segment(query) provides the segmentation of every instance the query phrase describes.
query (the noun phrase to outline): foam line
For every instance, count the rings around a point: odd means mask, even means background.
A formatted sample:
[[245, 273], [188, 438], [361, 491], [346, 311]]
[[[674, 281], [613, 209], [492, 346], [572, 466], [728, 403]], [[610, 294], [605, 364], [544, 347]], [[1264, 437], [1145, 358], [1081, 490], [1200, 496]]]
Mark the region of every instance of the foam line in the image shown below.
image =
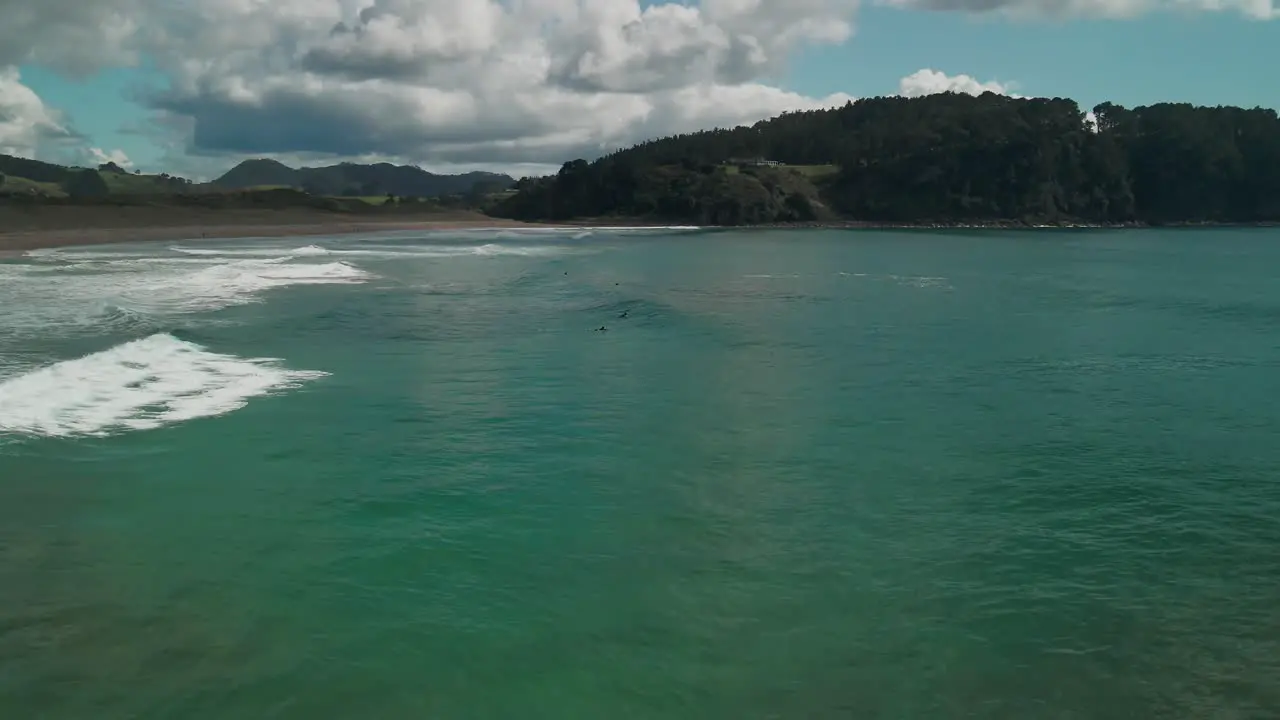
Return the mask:
[[274, 358], [247, 358], [215, 353], [167, 334], [157, 334], [81, 358], [65, 361], [0, 381], [0, 433], [50, 437], [103, 436], [125, 431], [147, 430], [204, 417], [222, 415], [243, 407], [252, 398], [291, 388], [327, 373], [286, 370]]

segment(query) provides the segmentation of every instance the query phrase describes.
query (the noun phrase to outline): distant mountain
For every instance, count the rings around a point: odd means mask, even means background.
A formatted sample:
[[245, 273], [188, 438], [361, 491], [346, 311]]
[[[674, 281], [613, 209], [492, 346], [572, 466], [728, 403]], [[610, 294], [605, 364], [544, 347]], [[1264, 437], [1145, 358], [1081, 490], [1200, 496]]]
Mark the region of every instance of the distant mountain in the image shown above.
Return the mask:
[[194, 184], [183, 178], [162, 173], [155, 175], [130, 172], [111, 162], [100, 164], [96, 169], [71, 167], [0, 154], [0, 195], [63, 197], [69, 195], [161, 195], [258, 189], [292, 189], [323, 197], [335, 196], [377, 198], [389, 195], [414, 198], [431, 198], [460, 195], [488, 195], [514, 188], [515, 180], [507, 175], [481, 172], [452, 175], [437, 175], [412, 166], [399, 166], [386, 163], [367, 165], [347, 163], [326, 167], [295, 169], [271, 159], [246, 160], [209, 184]]
[[210, 182], [211, 186], [223, 189], [242, 189], [273, 186], [284, 187], [300, 187], [302, 183], [300, 172], [274, 160], [266, 159], [250, 159], [242, 162], [217, 179]]
[[302, 190], [314, 195], [331, 196], [379, 196], [388, 194], [405, 197], [434, 197], [506, 190], [514, 186], [515, 180], [507, 175], [479, 172], [456, 175], [437, 175], [412, 166], [400, 166], [384, 163], [368, 165], [348, 163], [325, 167], [295, 169], [276, 161], [267, 159], [245, 160], [211, 183], [211, 187], [227, 190], [272, 187], [288, 187]]

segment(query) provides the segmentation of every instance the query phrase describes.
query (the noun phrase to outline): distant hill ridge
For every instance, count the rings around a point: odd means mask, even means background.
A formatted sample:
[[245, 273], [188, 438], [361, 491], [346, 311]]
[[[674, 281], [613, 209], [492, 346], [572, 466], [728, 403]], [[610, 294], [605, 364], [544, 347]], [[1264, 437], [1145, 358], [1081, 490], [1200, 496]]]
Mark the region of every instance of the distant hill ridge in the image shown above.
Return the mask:
[[193, 183], [187, 179], [165, 173], [147, 174], [127, 170], [112, 162], [106, 162], [94, 168], [74, 167], [0, 154], [0, 196], [51, 197], [96, 197], [124, 195], [162, 196], [166, 195], [253, 190], [291, 189], [321, 197], [351, 197], [376, 198], [391, 195], [402, 198], [441, 198], [449, 196], [482, 196], [507, 190], [515, 186], [515, 180], [507, 175], [479, 172], [454, 175], [437, 175], [412, 166], [401, 166], [385, 163], [367, 165], [347, 163], [327, 167], [294, 169], [275, 160], [259, 159], [246, 160], [211, 183]]
[[137, 170], [131, 172], [110, 161], [91, 167], [67, 166], [25, 158], [0, 154], [0, 198], [25, 198], [29, 200], [44, 198], [100, 198], [110, 196], [166, 196], [206, 192], [211, 188], [168, 173], [144, 174]]
[[251, 159], [241, 163], [210, 183], [212, 187], [226, 190], [268, 187], [290, 187], [316, 195], [335, 196], [365, 196], [388, 195], [418, 197], [431, 197], [500, 191], [514, 187], [515, 179], [507, 175], [483, 172], [473, 172], [456, 175], [434, 174], [414, 166], [404, 166], [387, 163], [367, 164], [344, 163], [332, 166], [293, 168], [272, 159]]

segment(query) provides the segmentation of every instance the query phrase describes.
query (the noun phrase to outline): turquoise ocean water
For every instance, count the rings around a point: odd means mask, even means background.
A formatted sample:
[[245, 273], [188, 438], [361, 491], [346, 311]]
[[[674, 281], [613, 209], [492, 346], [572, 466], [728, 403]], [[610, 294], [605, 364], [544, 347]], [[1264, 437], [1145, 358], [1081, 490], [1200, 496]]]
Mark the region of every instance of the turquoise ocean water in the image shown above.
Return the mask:
[[477, 232], [248, 240], [63, 249], [0, 262], [0, 718], [552, 718], [1280, 718], [1280, 235], [1271, 230], [1087, 232], [668, 231]]

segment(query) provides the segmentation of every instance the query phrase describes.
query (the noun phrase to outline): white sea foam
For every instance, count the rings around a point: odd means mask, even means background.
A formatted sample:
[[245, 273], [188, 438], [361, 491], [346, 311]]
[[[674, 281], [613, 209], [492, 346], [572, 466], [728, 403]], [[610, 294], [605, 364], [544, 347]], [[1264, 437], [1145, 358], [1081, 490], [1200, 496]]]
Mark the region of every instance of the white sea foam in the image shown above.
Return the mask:
[[901, 285], [922, 288], [936, 288], [948, 290], [953, 289], [948, 278], [928, 276], [906, 276], [894, 274], [884, 275], [870, 275], [866, 273], [854, 273], [839, 271], [838, 276], [849, 277], [868, 278], [874, 280], [889, 280]]
[[240, 247], [203, 248], [171, 247], [172, 251], [188, 256], [233, 258], [295, 258], [324, 256], [378, 259], [439, 258], [509, 256], [545, 256], [581, 252], [581, 249], [563, 245], [518, 245], [495, 243], [481, 245], [467, 244], [454, 245], [432, 244], [410, 245], [390, 245], [354, 244], [348, 247], [337, 247], [327, 248], [313, 245], [299, 248], [263, 247], [244, 248]]
[[567, 226], [557, 227], [480, 228], [442, 231], [415, 231], [358, 239], [328, 237], [314, 244], [298, 247], [279, 240], [222, 241], [172, 245], [168, 248], [170, 252], [190, 257], [255, 258], [332, 256], [337, 257], [360, 257], [376, 259], [514, 256], [540, 256], [587, 252], [597, 249], [582, 241], [598, 236], [602, 238], [691, 232], [702, 230], [699, 226], [638, 227], [602, 227]]
[[499, 237], [562, 235], [576, 236], [583, 233], [596, 234], [623, 233], [628, 234], [665, 234], [694, 232], [704, 230], [701, 226], [682, 225], [664, 226], [582, 226], [527, 227], [513, 228], [504, 228], [498, 233]]
[[903, 285], [922, 288], [933, 288], [952, 289], [946, 277], [914, 276], [909, 276], [889, 275], [888, 278]]
[[516, 246], [496, 244], [488, 244], [468, 249], [471, 254], [485, 256], [507, 255], [528, 256], [541, 256], [561, 254], [572, 251], [574, 249], [561, 246], [545, 245], [534, 245]]
[[157, 309], [178, 309], [184, 311], [210, 310], [258, 301], [263, 291], [297, 285], [339, 284], [356, 284], [365, 282], [373, 277], [370, 273], [343, 262], [293, 264], [285, 257], [253, 261], [240, 261], [208, 267], [192, 272], [145, 277], [121, 293], [127, 303]]
[[39, 249], [27, 251], [24, 255], [27, 259], [42, 263], [53, 263], [92, 262], [127, 260], [137, 260], [154, 256], [154, 249], [147, 249], [115, 246], [110, 248]]
[[702, 230], [703, 228], [699, 226], [637, 226], [633, 227], [627, 226], [606, 226], [602, 227], [591, 227], [586, 229], [606, 232], [610, 231], [625, 232], [654, 232], [658, 233], [681, 232], [689, 232]]
[[0, 342], [22, 343], [24, 338], [45, 336], [56, 328], [95, 331], [125, 323], [130, 331], [140, 329], [137, 320], [214, 310], [263, 300], [268, 291], [295, 285], [344, 284], [364, 283], [375, 276], [345, 262], [295, 262], [289, 257], [233, 260], [223, 258], [181, 259], [161, 263], [155, 257], [105, 262], [76, 262], [50, 266], [26, 264], [0, 265]]
[[190, 248], [178, 246], [171, 246], [170, 250], [186, 255], [210, 257], [265, 257], [269, 258], [284, 257], [306, 257], [323, 256], [331, 253], [328, 249], [315, 245], [308, 245], [303, 247], [287, 248], [276, 246], [244, 247], [208, 247]]
[[198, 418], [221, 415], [243, 407], [252, 398], [296, 386], [327, 373], [285, 370], [276, 359], [248, 359], [210, 352], [201, 347], [166, 334], [157, 334], [94, 354], [44, 367], [0, 382], [0, 433], [53, 437], [100, 436], [124, 431], [152, 429]]

